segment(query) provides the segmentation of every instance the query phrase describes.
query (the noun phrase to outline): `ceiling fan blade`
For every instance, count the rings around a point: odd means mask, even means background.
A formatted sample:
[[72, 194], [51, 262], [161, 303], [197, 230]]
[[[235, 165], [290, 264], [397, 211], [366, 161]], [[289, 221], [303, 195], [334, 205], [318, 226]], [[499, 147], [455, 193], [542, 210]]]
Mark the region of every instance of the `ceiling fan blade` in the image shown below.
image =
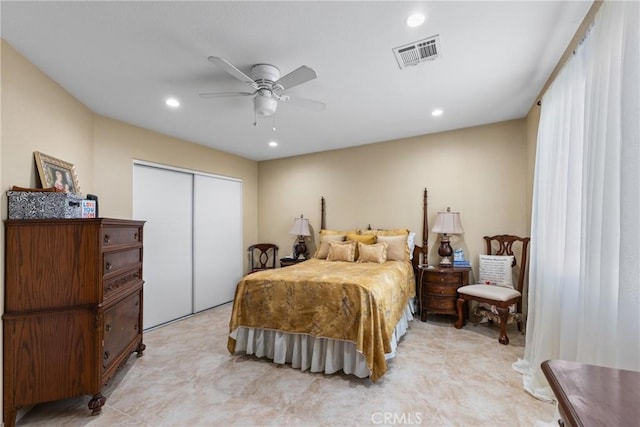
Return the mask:
[[280, 78], [275, 84], [281, 86], [283, 91], [289, 90], [291, 88], [316, 78], [317, 76], [316, 72], [312, 69], [308, 67], [303, 65], [295, 70]]
[[248, 84], [257, 89], [258, 86], [256, 82], [248, 76], [231, 64], [222, 58], [213, 56], [209, 56], [208, 59], [210, 62], [221, 68], [229, 74], [241, 81]]
[[295, 105], [301, 107], [314, 111], [323, 111], [327, 106], [322, 102], [305, 98], [294, 97], [286, 96], [282, 96], [282, 102]]
[[255, 92], [207, 92], [205, 93], [199, 93], [200, 97], [205, 99], [221, 97], [245, 96], [251, 96], [255, 94]]

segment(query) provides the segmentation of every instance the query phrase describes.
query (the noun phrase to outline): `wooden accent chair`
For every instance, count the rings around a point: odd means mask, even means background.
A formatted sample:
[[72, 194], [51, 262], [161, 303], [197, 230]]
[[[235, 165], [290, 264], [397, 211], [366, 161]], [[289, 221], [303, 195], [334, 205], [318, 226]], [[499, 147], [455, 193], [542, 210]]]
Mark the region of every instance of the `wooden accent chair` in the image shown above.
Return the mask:
[[249, 274], [259, 271], [269, 269], [275, 269], [276, 265], [278, 246], [270, 243], [259, 243], [250, 246], [248, 249], [250, 265], [249, 266], [250, 269]]
[[[500, 334], [498, 340], [501, 344], [507, 345], [509, 341], [506, 331], [506, 324], [516, 322], [520, 331], [524, 331], [525, 316], [522, 310], [522, 297], [526, 267], [528, 246], [530, 238], [511, 235], [496, 235], [494, 236], [484, 236], [488, 255], [513, 256], [512, 269], [518, 264], [513, 250], [516, 243], [520, 243], [520, 259], [518, 277], [514, 284], [514, 288], [484, 284], [467, 285], [458, 288], [458, 297], [456, 306], [458, 318], [454, 325], [458, 330], [464, 326], [467, 312], [467, 302], [471, 300], [488, 304], [495, 307], [497, 315], [491, 310], [479, 307], [474, 311], [474, 315], [488, 318], [491, 321], [498, 321], [500, 325]], [[510, 307], [515, 304], [516, 308], [515, 312], [510, 312]], [[496, 250], [491, 250], [497, 245]]]

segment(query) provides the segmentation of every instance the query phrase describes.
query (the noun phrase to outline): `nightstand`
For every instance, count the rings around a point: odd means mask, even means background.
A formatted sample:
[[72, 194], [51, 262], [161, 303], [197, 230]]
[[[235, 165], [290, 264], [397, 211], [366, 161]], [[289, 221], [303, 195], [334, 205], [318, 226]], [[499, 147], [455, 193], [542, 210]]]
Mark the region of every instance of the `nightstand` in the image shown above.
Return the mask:
[[457, 315], [456, 307], [457, 293], [457, 288], [469, 284], [469, 276], [470, 268], [441, 268], [437, 267], [431, 268], [423, 267], [419, 267], [419, 276], [418, 303], [421, 320], [426, 322], [428, 313], [440, 314]]
[[293, 265], [302, 262], [307, 261], [305, 260], [307, 259], [303, 258], [294, 259], [290, 257], [280, 258], [280, 263], [281, 267], [285, 267]]

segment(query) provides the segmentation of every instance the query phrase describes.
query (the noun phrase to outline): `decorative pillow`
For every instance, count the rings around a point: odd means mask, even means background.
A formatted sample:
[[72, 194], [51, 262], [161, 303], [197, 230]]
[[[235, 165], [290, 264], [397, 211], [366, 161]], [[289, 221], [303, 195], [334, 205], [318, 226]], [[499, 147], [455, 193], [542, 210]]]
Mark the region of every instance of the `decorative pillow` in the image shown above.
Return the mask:
[[335, 230], [324, 229], [320, 229], [320, 234], [321, 236], [330, 235], [344, 235], [352, 233], [356, 234], [358, 232], [354, 230], [347, 231]]
[[377, 235], [380, 236], [396, 236], [400, 235], [404, 236], [408, 236], [410, 230], [406, 229], [389, 229], [387, 230], [378, 230]]
[[327, 256], [327, 261], [342, 261], [353, 262], [355, 259], [356, 241], [348, 241], [346, 242], [329, 242], [329, 248]]
[[416, 233], [414, 232], [409, 232], [408, 236], [407, 241], [409, 252], [409, 259], [412, 260], [413, 258], [413, 254], [415, 246], [415, 239]]
[[377, 238], [378, 243], [383, 242], [388, 243], [387, 256], [387, 260], [409, 261], [409, 251], [407, 243], [407, 235], [384, 236], [378, 235]]
[[388, 244], [385, 242], [374, 244], [365, 244], [358, 242], [358, 250], [359, 254], [357, 260], [358, 263], [372, 262], [375, 263], [384, 263], [387, 259], [387, 252]]
[[387, 236], [404, 235], [408, 235], [409, 231], [410, 230], [404, 229], [365, 229], [357, 231], [362, 235], [366, 235]]
[[[367, 245], [370, 245], [376, 242], [376, 236], [370, 235], [365, 235], [353, 233], [349, 233], [345, 239], [346, 240], [352, 240], [357, 243], [363, 243]], [[356, 259], [358, 259], [358, 245], [356, 245]]]
[[481, 284], [488, 284], [501, 286], [505, 287], [514, 288], [513, 281], [513, 272], [512, 270], [513, 256], [480, 255], [479, 256], [479, 280]]
[[364, 235], [353, 233], [347, 233], [346, 236], [345, 240], [349, 241], [350, 240], [363, 243], [366, 244], [372, 244], [376, 243], [376, 236], [374, 235]]
[[329, 243], [333, 241], [334, 242], [342, 242], [345, 238], [345, 234], [332, 234], [330, 235], [323, 235], [321, 238], [320, 244], [314, 254], [314, 258], [322, 259], [326, 259], [329, 249]]

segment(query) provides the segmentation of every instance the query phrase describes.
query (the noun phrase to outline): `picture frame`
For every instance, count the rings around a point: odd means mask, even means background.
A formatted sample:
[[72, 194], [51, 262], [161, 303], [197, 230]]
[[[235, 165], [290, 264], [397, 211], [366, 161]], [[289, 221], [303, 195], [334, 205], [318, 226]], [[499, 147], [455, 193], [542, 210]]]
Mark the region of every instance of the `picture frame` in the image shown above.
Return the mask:
[[35, 150], [34, 155], [42, 188], [55, 188], [59, 191], [63, 191], [77, 194], [80, 193], [80, 187], [75, 167], [73, 164], [53, 157]]

